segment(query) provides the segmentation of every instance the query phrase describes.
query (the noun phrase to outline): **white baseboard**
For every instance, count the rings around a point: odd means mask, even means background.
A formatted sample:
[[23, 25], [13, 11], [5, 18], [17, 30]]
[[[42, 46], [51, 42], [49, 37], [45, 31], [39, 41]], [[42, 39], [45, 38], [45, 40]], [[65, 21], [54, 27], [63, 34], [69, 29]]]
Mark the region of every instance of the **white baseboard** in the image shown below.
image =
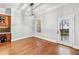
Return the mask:
[[[19, 38], [13, 39], [10, 41], [15, 41], [20, 40], [24, 38], [34, 37], [32, 36], [36, 37], [46, 40], [51, 42], [58, 43], [60, 42], [58, 42], [56, 41], [48, 38], [46, 37], [41, 36], [37, 35], [30, 35], [28, 36]], [[75, 46], [73, 46], [73, 48], [78, 49], [79, 49], [79, 47]], [[72, 47], [71, 45], [70, 47]], [[60, 43], [60, 44], [61, 44], [62, 43]]]
[[57, 41], [51, 39], [41, 36], [36, 35], [33, 37], [36, 37], [46, 40], [57, 43]]
[[75, 45], [72, 47], [79, 50], [79, 46], [75, 46]]
[[24, 38], [28, 38], [33, 36], [35, 35], [30, 35], [28, 36], [22, 37], [10, 40], [13, 42], [14, 41], [20, 40]]
[[[34, 37], [36, 37], [49, 41], [56, 43], [62, 44], [58, 42], [54, 40], [41, 36], [37, 35], [34, 35]], [[79, 47], [73, 46], [74, 49], [78, 49], [79, 51]], [[67, 46], [68, 46], [70, 45], [65, 45]], [[71, 45], [70, 47], [72, 47]], [[64, 45], [66, 44], [63, 44]]]

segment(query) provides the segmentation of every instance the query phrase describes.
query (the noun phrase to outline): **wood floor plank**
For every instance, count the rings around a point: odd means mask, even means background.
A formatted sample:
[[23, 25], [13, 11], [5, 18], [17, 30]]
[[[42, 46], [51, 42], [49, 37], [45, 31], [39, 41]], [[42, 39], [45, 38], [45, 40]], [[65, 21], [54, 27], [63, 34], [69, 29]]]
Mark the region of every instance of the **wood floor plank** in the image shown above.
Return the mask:
[[29, 37], [31, 38], [26, 38], [12, 42], [11, 44], [8, 44], [5, 46], [0, 47], [0, 55], [61, 55], [65, 54], [74, 55], [79, 55], [79, 50], [78, 50], [65, 46], [55, 43], [44, 40], [36, 37]]

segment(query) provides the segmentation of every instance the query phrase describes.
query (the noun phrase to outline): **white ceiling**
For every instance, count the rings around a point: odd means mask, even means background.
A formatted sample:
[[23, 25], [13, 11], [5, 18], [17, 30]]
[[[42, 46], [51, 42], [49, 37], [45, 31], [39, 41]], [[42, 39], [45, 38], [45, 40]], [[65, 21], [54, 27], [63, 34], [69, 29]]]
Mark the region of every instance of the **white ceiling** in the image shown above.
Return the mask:
[[[29, 8], [30, 3], [0, 3], [0, 8], [12, 8], [18, 10], [16, 11], [20, 10], [24, 12], [30, 12], [30, 6]], [[32, 10], [36, 13], [47, 10], [49, 8], [54, 8], [60, 5], [65, 4], [63, 3], [34, 3], [33, 9], [35, 10]]]
[[34, 13], [43, 12], [47, 10], [52, 8], [52, 9], [61, 5], [65, 3], [45, 3], [43, 4], [34, 10], [36, 12]]

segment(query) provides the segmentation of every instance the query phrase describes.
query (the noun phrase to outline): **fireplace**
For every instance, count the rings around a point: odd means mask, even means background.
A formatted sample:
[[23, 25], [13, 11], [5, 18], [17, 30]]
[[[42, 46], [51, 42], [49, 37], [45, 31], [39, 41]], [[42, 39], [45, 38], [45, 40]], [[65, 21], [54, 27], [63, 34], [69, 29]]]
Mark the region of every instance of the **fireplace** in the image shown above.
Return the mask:
[[0, 43], [9, 42], [11, 41], [11, 37], [10, 36], [12, 35], [8, 34], [0, 34]]
[[6, 36], [5, 34], [1, 35], [0, 36], [0, 42], [2, 43], [6, 42], [7, 37]]

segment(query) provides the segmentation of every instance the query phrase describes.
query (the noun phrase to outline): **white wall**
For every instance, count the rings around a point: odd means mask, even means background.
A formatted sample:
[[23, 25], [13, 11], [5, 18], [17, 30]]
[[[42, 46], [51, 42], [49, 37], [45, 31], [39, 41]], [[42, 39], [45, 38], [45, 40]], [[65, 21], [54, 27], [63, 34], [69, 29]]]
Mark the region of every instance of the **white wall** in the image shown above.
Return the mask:
[[57, 31], [56, 32], [57, 28], [57, 19], [56, 21], [57, 17], [57, 13], [56, 10], [52, 10], [54, 11], [50, 11], [46, 13], [40, 15], [36, 15], [37, 19], [36, 17], [36, 20], [40, 19], [42, 23], [41, 25], [42, 25], [41, 29], [42, 27], [42, 33], [37, 33], [35, 30], [35, 35], [38, 36], [43, 37], [41, 38], [45, 38], [51, 41], [55, 41], [56, 43], [57, 39], [57, 33], [56, 35]]
[[13, 41], [18, 40], [22, 38], [26, 38], [32, 36], [33, 32], [32, 29], [32, 25], [31, 27], [32, 23], [32, 20], [30, 19], [25, 15], [16, 11], [13, 11], [12, 9], [11, 15], [12, 19], [11, 20], [12, 25], [11, 26], [12, 40]]
[[54, 41], [57, 41], [57, 36], [56, 32], [57, 28], [56, 30], [57, 26], [55, 25], [57, 24], [56, 20], [57, 22], [56, 18], [57, 20], [56, 11], [55, 9], [54, 11], [48, 12], [41, 15], [38, 15], [36, 20], [40, 19], [42, 23], [42, 28], [41, 26], [42, 30], [42, 33], [38, 33], [36, 32], [35, 31], [36, 35], [44, 37], [50, 39]]
[[42, 24], [43, 28], [42, 26], [42, 33], [38, 33], [35, 31], [36, 34], [35, 35], [42, 37], [44, 37], [52, 41], [57, 41], [57, 17], [65, 16], [70, 15], [76, 14], [74, 15], [76, 15], [75, 20], [75, 39], [74, 46], [78, 48], [79, 48], [79, 38], [78, 40], [79, 36], [79, 13], [78, 15], [79, 11], [79, 4], [76, 3], [72, 4], [68, 4], [61, 7], [55, 9], [39, 15], [36, 15], [36, 18], [37, 16], [36, 20], [39, 19], [41, 19], [43, 23]]
[[4, 8], [0, 8], [0, 14], [5, 14], [5, 9]]
[[[79, 11], [79, 7], [78, 9], [79, 5], [79, 4], [75, 4], [77, 3], [73, 4], [69, 4], [60, 8], [57, 9], [57, 12], [59, 12], [58, 15], [59, 17], [61, 15], [61, 12], [62, 12], [62, 14], [63, 16], [72, 15], [74, 14], [75, 16], [75, 25], [74, 23], [75, 27], [75, 37], [73, 46], [77, 47], [78, 49], [79, 47], [79, 38], [78, 40], [79, 36], [78, 37], [79, 33], [79, 30], [78, 32], [79, 28], [78, 29], [79, 23], [78, 25], [79, 21], [78, 23], [79, 19], [79, 13], [78, 15]], [[60, 12], [61, 9], [64, 10]]]

